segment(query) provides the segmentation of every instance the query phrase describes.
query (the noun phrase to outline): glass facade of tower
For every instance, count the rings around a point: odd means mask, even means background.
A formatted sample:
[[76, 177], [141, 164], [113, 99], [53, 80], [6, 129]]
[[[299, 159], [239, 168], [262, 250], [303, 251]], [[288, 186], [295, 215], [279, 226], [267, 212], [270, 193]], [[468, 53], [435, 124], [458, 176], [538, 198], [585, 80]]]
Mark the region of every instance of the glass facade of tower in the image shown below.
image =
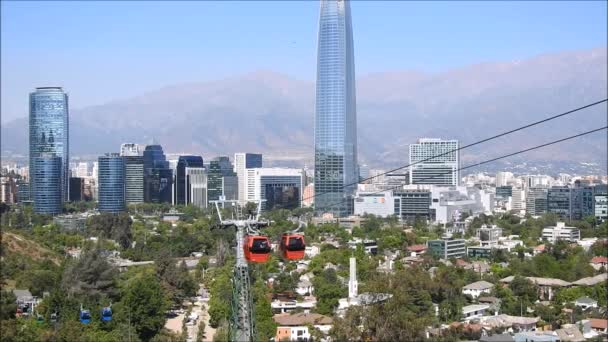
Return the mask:
[[207, 180], [208, 184], [207, 192], [208, 194], [208, 201], [219, 200], [221, 196], [224, 196], [226, 200], [237, 200], [237, 177], [230, 162], [228, 157], [223, 156], [214, 159], [210, 162], [209, 167]]
[[173, 170], [169, 168], [169, 164], [160, 145], [147, 145], [143, 153], [144, 183], [144, 202], [149, 203], [172, 203]]
[[344, 186], [358, 181], [355, 81], [354, 52], [352, 27], [349, 1], [337, 0], [321, 0], [318, 39], [318, 50], [316, 88], [315, 123], [315, 211], [319, 213], [330, 212], [335, 215], [344, 216], [352, 212], [351, 198], [356, 185]]
[[34, 186], [34, 209], [36, 213], [55, 215], [61, 213], [63, 201], [62, 196], [62, 186], [61, 173], [63, 165], [61, 158], [51, 153], [49, 154], [43, 154], [32, 159], [35, 172], [32, 178], [37, 180]]
[[[59, 179], [61, 183], [61, 189], [60, 193], [62, 201], [67, 201], [69, 192], [69, 120], [68, 99], [68, 95], [59, 87], [41, 87], [30, 93], [29, 102], [30, 107], [29, 116], [29, 142], [30, 174], [34, 176], [30, 178], [30, 188], [32, 200], [37, 197], [36, 190], [44, 191], [47, 187], [43, 184], [37, 187], [37, 183], [44, 181], [37, 178], [39, 173], [35, 169], [36, 164], [35, 160], [43, 154], [47, 156], [52, 155], [60, 158], [62, 164], [60, 170]], [[39, 198], [43, 198], [48, 196], [40, 193]], [[35, 210], [41, 206], [34, 206]]]
[[124, 159], [117, 153], [113, 153], [98, 157], [98, 208], [100, 212], [118, 213], [126, 210], [125, 193], [125, 168]]
[[178, 162], [176, 170], [175, 191], [175, 205], [183, 205], [187, 204], [187, 200], [189, 197], [189, 185], [187, 179], [186, 168], [204, 168], [203, 159], [201, 156], [186, 155], [188, 156], [179, 156]]

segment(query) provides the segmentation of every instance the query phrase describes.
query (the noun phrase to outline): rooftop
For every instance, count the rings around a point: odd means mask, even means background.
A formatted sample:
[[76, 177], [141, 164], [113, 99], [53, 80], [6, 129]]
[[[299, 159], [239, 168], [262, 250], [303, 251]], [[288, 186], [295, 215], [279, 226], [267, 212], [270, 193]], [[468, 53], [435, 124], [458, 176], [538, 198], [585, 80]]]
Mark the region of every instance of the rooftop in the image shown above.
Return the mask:
[[[566, 287], [571, 285], [572, 284], [568, 282], [560, 279], [552, 278], [527, 277], [525, 277], [533, 283], [537, 285], [543, 286], [547, 286]], [[510, 276], [500, 280], [500, 282], [505, 283], [509, 283], [513, 282], [514, 276]]]
[[509, 334], [504, 333], [506, 334], [497, 334], [489, 336], [482, 336], [480, 340], [478, 341], [483, 342], [513, 342], [514, 338]]
[[415, 252], [421, 252], [426, 250], [427, 248], [427, 246], [426, 245], [418, 244], [416, 245], [408, 246], [407, 249], [408, 251]]
[[583, 297], [576, 299], [577, 304], [578, 303], [589, 304], [597, 304], [597, 301], [591, 298], [587, 297]]
[[463, 289], [474, 290], [483, 290], [492, 288], [494, 286], [492, 283], [485, 281], [478, 281], [467, 285], [463, 287]]
[[275, 322], [279, 325], [284, 326], [300, 326], [309, 324], [318, 325], [328, 325], [333, 323], [333, 318], [324, 315], [313, 313], [298, 313], [296, 314], [289, 314], [275, 315], [273, 318]]
[[33, 297], [30, 291], [26, 289], [13, 289], [12, 291], [15, 296], [16, 296], [18, 300], [21, 299], [21, 300], [25, 299], [29, 299]]
[[586, 286], [592, 286], [597, 284], [600, 283], [606, 282], [608, 279], [608, 273], [604, 273], [591, 277], [582, 278], [572, 283], [573, 285]]
[[591, 318], [590, 321], [591, 327], [595, 329], [608, 329], [608, 319], [601, 319]]
[[471, 304], [473, 305], [468, 305], [463, 307], [462, 310], [462, 312], [466, 314], [467, 313], [473, 312], [481, 310], [485, 310], [489, 309], [489, 305], [485, 304]]
[[591, 263], [608, 263], [608, 257], [602, 256], [596, 256], [591, 259]]
[[558, 329], [555, 331], [559, 337], [560, 341], [567, 342], [565, 341], [577, 342], [581, 342], [585, 341], [585, 339], [581, 332], [575, 327], [568, 327], [566, 328]]

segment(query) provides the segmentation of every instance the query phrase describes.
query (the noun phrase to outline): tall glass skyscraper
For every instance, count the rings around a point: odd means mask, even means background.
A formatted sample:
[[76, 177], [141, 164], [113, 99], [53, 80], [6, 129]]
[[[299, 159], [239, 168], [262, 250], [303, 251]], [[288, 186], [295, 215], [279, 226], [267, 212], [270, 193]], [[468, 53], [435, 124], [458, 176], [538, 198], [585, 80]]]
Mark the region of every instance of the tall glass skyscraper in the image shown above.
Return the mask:
[[339, 0], [321, 0], [318, 39], [315, 120], [315, 212], [320, 213], [330, 212], [340, 216], [348, 215], [352, 211], [351, 200], [356, 185], [346, 186], [358, 181], [356, 110], [354, 53], [351, 17], [349, 1]]
[[[36, 195], [36, 191], [47, 191], [48, 187], [43, 184], [45, 180], [38, 178], [43, 173], [37, 173], [35, 160], [43, 155], [47, 158], [54, 156], [60, 158], [61, 165], [59, 177], [61, 186], [60, 190], [61, 201], [67, 201], [69, 192], [69, 121], [68, 96], [61, 87], [39, 87], [29, 95], [30, 106], [29, 117], [29, 142], [30, 190], [32, 198], [46, 198], [55, 197], [45, 194]], [[42, 210], [40, 206], [34, 206], [35, 210]]]
[[118, 213], [126, 210], [125, 193], [125, 168], [124, 159], [117, 153], [111, 153], [98, 157], [98, 208], [100, 212]]
[[34, 209], [36, 213], [54, 215], [62, 213], [62, 187], [61, 172], [63, 164], [61, 158], [52, 153], [46, 154], [44, 153], [30, 160], [33, 162], [35, 173], [33, 173], [31, 178], [36, 180], [36, 186], [34, 194]]
[[144, 201], [148, 203], [172, 203], [173, 170], [169, 168], [169, 164], [160, 145], [147, 145], [143, 153], [144, 177]]

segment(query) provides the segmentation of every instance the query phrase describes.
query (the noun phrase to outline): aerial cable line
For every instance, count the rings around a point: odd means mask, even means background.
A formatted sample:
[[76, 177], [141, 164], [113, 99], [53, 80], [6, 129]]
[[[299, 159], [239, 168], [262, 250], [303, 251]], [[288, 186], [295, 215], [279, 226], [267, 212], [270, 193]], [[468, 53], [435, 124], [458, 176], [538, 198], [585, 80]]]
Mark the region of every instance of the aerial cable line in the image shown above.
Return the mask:
[[[423, 181], [432, 179], [436, 177], [454, 173], [455, 172], [475, 167], [502, 159], [510, 157], [527, 152], [545, 147], [576, 138], [597, 132], [603, 130], [608, 129], [608, 126], [598, 128], [577, 134], [532, 147], [497, 157], [473, 164], [458, 168], [459, 169], [452, 170], [434, 175], [433, 176], [424, 178], [418, 181]], [[387, 191], [395, 190], [403, 187], [405, 184], [399, 184], [399, 185], [385, 189], [375, 192], [370, 193], [366, 193], [366, 195], [374, 195], [381, 194]], [[338, 202], [328, 205], [328, 207], [336, 206], [350, 200], [347, 198]], [[431, 184], [409, 184], [412, 185], [433, 185]]]
[[[537, 121], [531, 123], [481, 140], [460, 147], [419, 161], [401, 166], [391, 170], [380, 173], [376, 175], [359, 180], [359, 181], [343, 185], [339, 187], [341, 189], [361, 183], [365, 181], [373, 179], [383, 175], [389, 174], [409, 167], [418, 164], [468, 148], [508, 135], [558, 118], [563, 117], [608, 101], [608, 98], [607, 98], [559, 114]], [[329, 191], [310, 196], [301, 200], [304, 201], [327, 194], [334, 193]]]

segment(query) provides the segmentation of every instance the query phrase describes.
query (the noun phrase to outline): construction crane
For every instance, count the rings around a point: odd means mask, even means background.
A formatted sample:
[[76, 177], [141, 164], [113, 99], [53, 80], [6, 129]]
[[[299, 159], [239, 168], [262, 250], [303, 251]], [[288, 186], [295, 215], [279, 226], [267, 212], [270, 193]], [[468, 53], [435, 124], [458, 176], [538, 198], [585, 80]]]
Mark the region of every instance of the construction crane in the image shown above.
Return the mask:
[[[250, 287], [250, 281], [248, 264], [244, 252], [244, 243], [245, 235], [255, 232], [261, 227], [267, 225], [267, 222], [260, 220], [261, 201], [249, 201], [257, 204], [256, 214], [244, 217], [243, 210], [238, 201], [222, 199], [214, 202], [222, 228], [236, 227], [236, 239], [237, 243], [236, 256], [236, 262], [232, 281], [233, 285], [232, 308], [232, 313], [230, 321], [230, 341], [249, 342], [257, 340], [254, 309]], [[230, 203], [235, 211], [232, 219], [227, 219], [223, 218], [220, 208], [220, 203], [224, 207], [225, 203]]]

